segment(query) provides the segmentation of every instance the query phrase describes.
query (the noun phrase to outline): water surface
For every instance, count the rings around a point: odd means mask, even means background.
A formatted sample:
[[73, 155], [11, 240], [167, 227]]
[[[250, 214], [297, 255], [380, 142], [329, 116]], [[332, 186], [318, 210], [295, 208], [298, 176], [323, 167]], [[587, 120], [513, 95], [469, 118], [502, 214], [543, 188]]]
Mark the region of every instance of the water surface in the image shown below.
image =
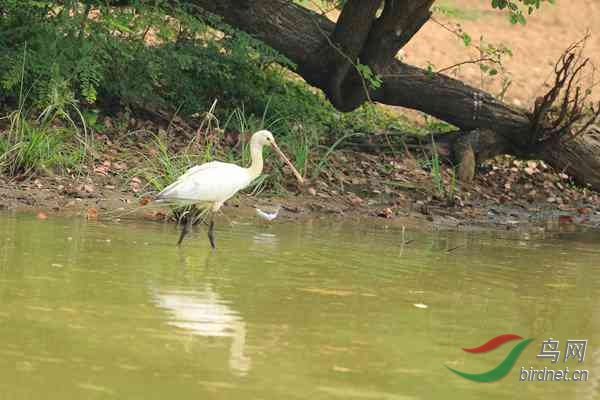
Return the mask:
[[[600, 296], [600, 234], [567, 232], [539, 237], [507, 233], [405, 232], [405, 246], [399, 230], [326, 222], [311, 224], [276, 223], [271, 225], [242, 224], [217, 226], [217, 251], [211, 252], [203, 231], [198, 228], [179, 250], [174, 244], [178, 236], [174, 226], [151, 223], [107, 223], [55, 217], [43, 221], [27, 215], [0, 215], [0, 399], [439, 399], [600, 399]], [[465, 353], [461, 348], [477, 346], [504, 332], [534, 338], [505, 378], [490, 384], [474, 383], [452, 373], [444, 365], [475, 374], [495, 367], [509, 352], [513, 344], [479, 355]], [[559, 339], [561, 352], [567, 339], [588, 339], [585, 362], [538, 359], [542, 340]], [[520, 368], [589, 369], [588, 382], [519, 382]]]

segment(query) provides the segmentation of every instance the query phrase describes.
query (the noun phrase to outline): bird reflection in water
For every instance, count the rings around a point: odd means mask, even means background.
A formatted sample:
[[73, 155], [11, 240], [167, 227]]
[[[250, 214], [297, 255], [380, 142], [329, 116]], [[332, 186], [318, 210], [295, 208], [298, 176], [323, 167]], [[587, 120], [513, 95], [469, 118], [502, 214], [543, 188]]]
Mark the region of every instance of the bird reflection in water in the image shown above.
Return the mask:
[[172, 316], [169, 325], [186, 330], [195, 335], [210, 337], [232, 338], [230, 349], [229, 366], [234, 373], [245, 376], [251, 368], [251, 359], [245, 355], [246, 333], [246, 325], [237, 312], [228, 306], [208, 284], [203, 290], [190, 292], [171, 292], [155, 294], [158, 306], [171, 312]]

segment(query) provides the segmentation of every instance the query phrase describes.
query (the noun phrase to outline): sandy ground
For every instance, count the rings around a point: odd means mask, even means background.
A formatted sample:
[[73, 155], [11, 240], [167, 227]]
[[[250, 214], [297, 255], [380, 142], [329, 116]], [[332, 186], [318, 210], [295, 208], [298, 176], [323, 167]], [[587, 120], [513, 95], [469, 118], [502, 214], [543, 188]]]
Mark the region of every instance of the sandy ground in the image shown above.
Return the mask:
[[[452, 10], [461, 10], [458, 17], [450, 18], [438, 12], [434, 13], [434, 20], [455, 29], [457, 24], [473, 38], [473, 44], [477, 44], [482, 35], [485, 43], [506, 45], [514, 54], [505, 61], [505, 74], [498, 76], [494, 79], [481, 79], [481, 73], [478, 65], [466, 65], [448, 74], [498, 95], [504, 77], [513, 81], [506, 94], [505, 100], [518, 106], [531, 109], [535, 98], [545, 93], [548, 83], [553, 77], [553, 69], [556, 61], [565, 49], [572, 43], [584, 37], [589, 29], [591, 36], [586, 46], [586, 55], [596, 64], [600, 64], [600, 0], [583, 0], [557, 1], [555, 5], [545, 4], [540, 10], [529, 17], [526, 25], [512, 25], [504, 12], [493, 10], [490, 5], [490, 1], [474, 0], [443, 0], [435, 3], [440, 7]], [[429, 21], [403, 50], [400, 55], [405, 62], [426, 68], [430, 62], [438, 70], [467, 60], [479, 58], [479, 52], [474, 47], [466, 48], [460, 39], [434, 21]], [[595, 99], [600, 99], [600, 92], [595, 94]]]

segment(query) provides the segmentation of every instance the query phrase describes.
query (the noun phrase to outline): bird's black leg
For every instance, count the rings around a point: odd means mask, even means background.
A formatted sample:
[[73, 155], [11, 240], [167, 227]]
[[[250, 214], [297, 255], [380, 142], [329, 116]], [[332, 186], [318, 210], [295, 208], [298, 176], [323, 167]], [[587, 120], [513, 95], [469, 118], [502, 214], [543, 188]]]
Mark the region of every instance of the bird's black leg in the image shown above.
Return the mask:
[[188, 215], [187, 221], [182, 225], [182, 228], [181, 233], [179, 239], [176, 246], [180, 246], [184, 238], [190, 231], [191, 227], [193, 223], [193, 219], [191, 215]]
[[210, 244], [213, 249], [216, 249], [214, 235], [214, 223], [213, 214], [211, 211], [210, 217], [208, 231], [208, 236]]

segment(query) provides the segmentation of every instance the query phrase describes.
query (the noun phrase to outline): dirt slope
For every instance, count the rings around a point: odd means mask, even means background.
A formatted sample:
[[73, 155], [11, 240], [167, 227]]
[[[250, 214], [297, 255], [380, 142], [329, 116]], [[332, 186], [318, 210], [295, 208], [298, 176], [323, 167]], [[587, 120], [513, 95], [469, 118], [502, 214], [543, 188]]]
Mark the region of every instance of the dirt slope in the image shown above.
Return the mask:
[[[435, 5], [450, 12], [454, 17], [449, 17], [439, 12], [434, 13], [434, 19], [455, 28], [457, 22], [473, 39], [473, 43], [478, 42], [481, 34], [487, 43], [497, 44], [502, 42], [512, 50], [513, 56], [507, 59], [505, 65], [507, 78], [511, 79], [512, 83], [506, 95], [505, 100], [519, 106], [531, 108], [535, 98], [546, 91], [545, 82], [552, 77], [553, 65], [562, 52], [569, 44], [582, 38], [589, 28], [592, 35], [587, 45], [586, 53], [596, 65], [600, 63], [600, 32], [597, 32], [600, 25], [600, 0], [558, 0], [555, 5], [544, 4], [541, 10], [529, 18], [525, 26], [511, 25], [505, 13], [491, 9], [490, 0], [439, 0]], [[434, 21], [430, 21], [403, 50], [400, 55], [407, 63], [424, 67], [431, 63], [436, 70], [470, 59], [479, 58], [478, 50], [471, 48], [467, 49], [460, 39]], [[482, 87], [480, 68], [476, 65], [465, 65], [451, 75], [478, 87]], [[497, 94], [500, 90], [502, 78], [498, 77], [492, 81], [484, 81], [483, 88]], [[600, 100], [600, 91], [596, 91], [595, 98]]]

